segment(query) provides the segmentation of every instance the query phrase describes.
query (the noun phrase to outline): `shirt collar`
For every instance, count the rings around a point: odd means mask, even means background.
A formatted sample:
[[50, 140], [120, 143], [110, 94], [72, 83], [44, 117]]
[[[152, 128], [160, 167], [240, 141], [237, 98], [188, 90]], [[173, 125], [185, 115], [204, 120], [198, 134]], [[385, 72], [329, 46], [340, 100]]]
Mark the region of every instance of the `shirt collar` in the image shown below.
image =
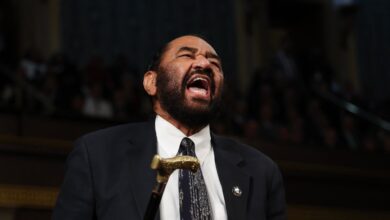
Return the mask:
[[[155, 121], [155, 126], [158, 145], [158, 152], [161, 157], [166, 158], [175, 157], [179, 149], [180, 144], [182, 140], [186, 135], [173, 125], [161, 117], [157, 115]], [[194, 142], [195, 146], [195, 152], [201, 164], [202, 164], [211, 149], [211, 141], [210, 128], [208, 124], [207, 126], [202, 129], [198, 132], [188, 137]]]

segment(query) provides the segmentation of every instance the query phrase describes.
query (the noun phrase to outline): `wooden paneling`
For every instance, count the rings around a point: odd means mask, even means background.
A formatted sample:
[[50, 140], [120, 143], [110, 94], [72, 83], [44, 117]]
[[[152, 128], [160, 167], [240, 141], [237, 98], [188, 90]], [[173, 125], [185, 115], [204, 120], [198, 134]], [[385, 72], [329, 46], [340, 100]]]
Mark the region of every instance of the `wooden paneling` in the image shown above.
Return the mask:
[[0, 207], [13, 208], [26, 208], [49, 209], [53, 209], [58, 193], [58, 187], [41, 187], [33, 186], [11, 185], [6, 185], [0, 184]]

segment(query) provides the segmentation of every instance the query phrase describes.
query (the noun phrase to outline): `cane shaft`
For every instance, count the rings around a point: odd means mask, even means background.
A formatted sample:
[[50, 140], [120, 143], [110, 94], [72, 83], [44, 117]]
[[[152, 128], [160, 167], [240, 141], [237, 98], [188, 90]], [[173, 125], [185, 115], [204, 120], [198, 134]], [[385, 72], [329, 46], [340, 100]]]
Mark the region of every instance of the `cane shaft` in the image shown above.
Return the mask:
[[144, 217], [144, 220], [154, 220], [157, 212], [158, 211], [162, 196], [165, 189], [166, 184], [164, 183], [157, 183], [155, 186], [155, 187], [152, 192]]

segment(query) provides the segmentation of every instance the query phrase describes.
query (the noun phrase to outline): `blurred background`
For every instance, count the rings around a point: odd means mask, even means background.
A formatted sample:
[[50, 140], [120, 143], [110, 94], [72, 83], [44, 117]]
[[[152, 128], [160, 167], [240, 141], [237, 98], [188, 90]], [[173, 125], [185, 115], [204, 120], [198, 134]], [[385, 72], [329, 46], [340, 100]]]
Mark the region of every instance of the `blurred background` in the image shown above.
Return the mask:
[[143, 90], [141, 80], [148, 63], [154, 53], [161, 45], [174, 37], [184, 34], [201, 34], [214, 46], [222, 58], [226, 82], [223, 110], [212, 126], [216, 133], [226, 135], [254, 146], [267, 154], [279, 164], [284, 177], [289, 219], [390, 219], [390, 53], [390, 0], [233, 0], [191, 1], [99, 0], [91, 1], [69, 0], [1, 0], [0, 5], [0, 220], [49, 220], [63, 176], [66, 157], [72, 148], [72, 141], [84, 133], [113, 125], [145, 120], [153, 116], [149, 100]]

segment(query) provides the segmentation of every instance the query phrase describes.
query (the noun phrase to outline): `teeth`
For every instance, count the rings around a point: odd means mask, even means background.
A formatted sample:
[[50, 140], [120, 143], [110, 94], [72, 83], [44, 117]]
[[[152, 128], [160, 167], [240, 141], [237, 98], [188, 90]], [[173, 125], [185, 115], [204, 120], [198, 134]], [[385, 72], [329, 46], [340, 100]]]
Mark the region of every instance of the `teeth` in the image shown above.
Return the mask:
[[203, 81], [208, 81], [203, 78], [198, 77], [194, 79], [193, 82], [200, 80]]

